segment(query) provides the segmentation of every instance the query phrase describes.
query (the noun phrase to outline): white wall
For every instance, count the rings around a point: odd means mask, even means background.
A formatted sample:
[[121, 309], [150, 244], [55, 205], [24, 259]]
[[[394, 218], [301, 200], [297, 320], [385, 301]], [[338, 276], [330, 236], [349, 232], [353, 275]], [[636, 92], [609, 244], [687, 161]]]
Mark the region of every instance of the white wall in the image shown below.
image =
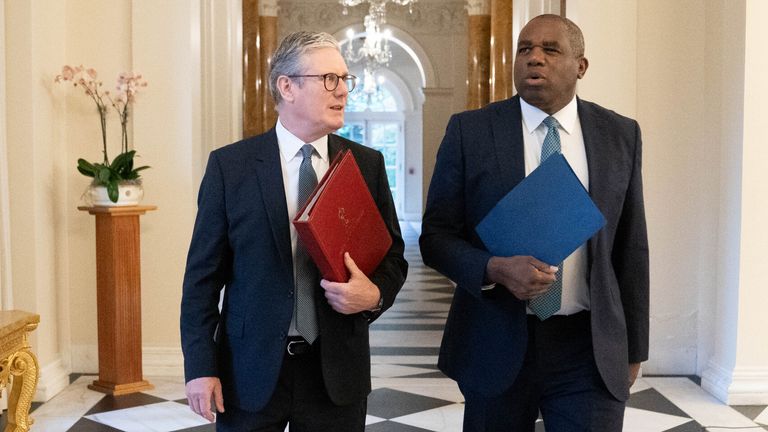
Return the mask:
[[753, 343], [754, 339], [765, 338], [764, 313], [768, 298], [765, 288], [765, 277], [766, 247], [768, 243], [768, 228], [765, 222], [768, 218], [768, 206], [765, 199], [768, 195], [768, 183], [765, 172], [768, 165], [768, 148], [765, 136], [765, 103], [768, 99], [768, 83], [765, 79], [765, 73], [768, 69], [765, 42], [768, 38], [765, 20], [768, 16], [768, 2], [748, 0], [746, 14], [744, 101], [744, 139], [742, 159], [743, 169], [742, 196], [742, 234], [741, 287], [739, 291], [739, 326], [747, 330], [739, 333], [737, 340], [737, 356], [740, 371], [748, 372], [753, 368], [764, 381], [768, 380], [768, 343]]
[[701, 374], [699, 357], [706, 354], [698, 350], [709, 344], [711, 329], [710, 311], [717, 278], [717, 237], [711, 234], [717, 231], [719, 200], [718, 188], [720, 173], [718, 140], [712, 139], [706, 127], [712, 114], [708, 109], [707, 68], [693, 65], [707, 65], [707, 27], [704, 4], [701, 0], [671, 2], [639, 2], [638, 97], [638, 116], [643, 127], [645, 147], [644, 167], [652, 276], [652, 359], [645, 370], [650, 373]]

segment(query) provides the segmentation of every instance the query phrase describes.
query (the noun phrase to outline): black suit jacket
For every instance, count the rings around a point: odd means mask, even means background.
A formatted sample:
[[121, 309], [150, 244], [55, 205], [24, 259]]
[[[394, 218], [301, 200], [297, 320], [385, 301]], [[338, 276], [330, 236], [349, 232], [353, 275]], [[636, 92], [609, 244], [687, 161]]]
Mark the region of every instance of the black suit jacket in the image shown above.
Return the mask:
[[[439, 367], [449, 376], [457, 380], [462, 389], [489, 396], [500, 394], [511, 386], [521, 367], [527, 343], [526, 305], [500, 286], [490, 291], [481, 291], [487, 263], [491, 256], [473, 229], [499, 200], [525, 176], [521, 114], [519, 96], [482, 108], [454, 115], [450, 120], [439, 151], [428, 195], [420, 243], [424, 262], [458, 283], [440, 350]], [[641, 132], [636, 122], [592, 103], [578, 99], [578, 113], [584, 138], [590, 181], [590, 195], [607, 220], [607, 224], [588, 242], [587, 273], [591, 306], [591, 325], [595, 358], [602, 378], [613, 395], [620, 400], [628, 399], [628, 363], [645, 361], [648, 356], [649, 290], [648, 275], [648, 252], [641, 177]]]
[[[294, 283], [289, 222], [276, 133], [273, 129], [264, 134], [226, 146], [211, 153], [198, 196], [198, 211], [188, 256], [183, 288], [181, 311], [181, 332], [186, 381], [199, 377], [212, 376], [221, 378], [225, 402], [250, 411], [258, 411], [267, 403], [274, 389], [285, 351], [286, 338], [292, 316]], [[323, 376], [330, 397], [338, 405], [359, 401], [370, 392], [370, 354], [368, 332], [369, 317], [362, 314], [344, 315], [331, 310], [319, 285], [316, 290]], [[351, 150], [393, 239], [392, 247], [370, 279], [381, 289], [385, 309], [391, 306], [405, 279], [407, 268], [403, 255], [404, 247], [381, 153], [334, 135], [328, 135], [329, 159], [345, 148]], [[220, 291], [226, 286], [222, 310], [218, 310]]]

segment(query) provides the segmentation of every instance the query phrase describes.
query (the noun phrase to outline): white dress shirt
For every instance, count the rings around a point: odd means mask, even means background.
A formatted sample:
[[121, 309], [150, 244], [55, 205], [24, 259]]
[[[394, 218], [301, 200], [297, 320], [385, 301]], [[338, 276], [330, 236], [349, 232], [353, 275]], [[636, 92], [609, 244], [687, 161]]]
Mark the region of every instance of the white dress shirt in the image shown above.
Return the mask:
[[[299, 209], [298, 200], [298, 187], [300, 167], [303, 159], [301, 148], [306, 144], [310, 144], [315, 148], [312, 157], [312, 164], [319, 181], [328, 169], [329, 165], [328, 146], [328, 135], [324, 136], [311, 143], [305, 143], [285, 128], [278, 117], [276, 125], [276, 132], [280, 154], [281, 169], [287, 207], [290, 230], [292, 254], [295, 262], [296, 255], [297, 233], [292, 223], [293, 218]], [[295, 323], [292, 319], [289, 335], [297, 335], [298, 333], [295, 329]], [[294, 266], [294, 280], [296, 270]]]
[[[575, 96], [570, 103], [552, 116], [558, 121], [562, 153], [585, 188], [589, 191], [589, 174], [583, 135], [578, 114], [577, 101]], [[569, 315], [584, 310], [589, 310], [590, 306], [589, 292], [586, 275], [586, 268], [587, 260], [585, 243], [564, 260], [563, 264], [562, 297], [561, 309], [555, 314], [562, 315]], [[521, 107], [524, 145], [525, 168], [526, 176], [539, 166], [541, 159], [541, 151], [548, 127], [542, 122], [549, 115], [520, 98]], [[553, 265], [559, 265], [559, 263], [547, 263]]]

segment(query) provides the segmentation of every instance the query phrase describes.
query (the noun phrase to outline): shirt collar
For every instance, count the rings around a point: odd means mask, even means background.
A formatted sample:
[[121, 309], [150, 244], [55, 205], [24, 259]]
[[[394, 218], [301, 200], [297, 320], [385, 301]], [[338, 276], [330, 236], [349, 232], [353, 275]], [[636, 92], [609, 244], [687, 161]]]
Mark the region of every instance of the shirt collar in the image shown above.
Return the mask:
[[[280, 152], [285, 162], [291, 161], [295, 157], [299, 155], [301, 147], [306, 143], [297, 137], [283, 126], [279, 117], [275, 128]], [[316, 152], [322, 160], [328, 161], [328, 136], [325, 135], [310, 143], [314, 148]]]
[[[578, 120], [578, 109], [577, 98], [574, 96], [570, 102], [559, 111], [552, 115], [558, 122], [561, 129], [570, 135], [573, 132]], [[536, 107], [529, 104], [520, 97], [521, 110], [524, 123], [529, 133], [533, 133], [542, 123], [545, 118], [550, 115]]]

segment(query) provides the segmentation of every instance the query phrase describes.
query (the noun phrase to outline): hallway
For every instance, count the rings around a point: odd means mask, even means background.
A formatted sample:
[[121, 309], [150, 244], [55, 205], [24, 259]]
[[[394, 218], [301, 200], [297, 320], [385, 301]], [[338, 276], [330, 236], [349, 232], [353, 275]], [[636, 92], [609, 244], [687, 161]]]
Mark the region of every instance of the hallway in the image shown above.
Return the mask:
[[[453, 288], [449, 281], [422, 264], [418, 246], [417, 227], [405, 224], [402, 231], [406, 240], [406, 257], [410, 264], [408, 278], [394, 306], [371, 326], [372, 376], [373, 391], [369, 397], [366, 432], [397, 432], [460, 431], [463, 413], [462, 396], [454, 382], [440, 373], [435, 366], [443, 327], [451, 301]], [[114, 398], [87, 389], [87, 384], [95, 378], [90, 375], [76, 377], [70, 386], [48, 402], [37, 407], [32, 414], [35, 421], [32, 432], [65, 432], [175, 431], [192, 432], [214, 431], [214, 427], [192, 413], [185, 404], [183, 379], [179, 377], [147, 377], [157, 387], [152, 391]], [[633, 387], [625, 419], [625, 432], [692, 432], [722, 428], [746, 430], [768, 430], [768, 410], [765, 406], [729, 407], [720, 403], [687, 377], [644, 377]], [[543, 425], [539, 423], [536, 431], [544, 431]]]

